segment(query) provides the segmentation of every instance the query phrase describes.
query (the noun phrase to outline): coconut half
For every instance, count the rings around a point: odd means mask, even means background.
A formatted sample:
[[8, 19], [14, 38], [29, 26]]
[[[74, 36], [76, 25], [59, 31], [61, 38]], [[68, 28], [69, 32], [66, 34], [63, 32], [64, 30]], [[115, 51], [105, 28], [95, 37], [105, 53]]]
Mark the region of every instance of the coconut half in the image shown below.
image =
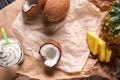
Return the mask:
[[49, 41], [42, 45], [40, 49], [40, 52], [41, 56], [45, 58], [45, 63], [44, 61], [45, 66], [49, 67], [53, 67], [57, 64], [60, 59], [61, 55], [61, 49], [62, 51], [60, 44], [58, 42], [51, 40], [49, 40]]
[[41, 12], [46, 1], [47, 0], [25, 0], [25, 2], [22, 9], [24, 13], [31, 15], [37, 15]]

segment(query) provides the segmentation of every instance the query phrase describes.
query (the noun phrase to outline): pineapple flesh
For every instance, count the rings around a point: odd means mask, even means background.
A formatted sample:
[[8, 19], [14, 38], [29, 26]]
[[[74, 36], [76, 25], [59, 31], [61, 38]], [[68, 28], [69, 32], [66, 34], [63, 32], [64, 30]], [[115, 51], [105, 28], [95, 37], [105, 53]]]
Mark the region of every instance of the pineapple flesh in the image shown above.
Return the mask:
[[99, 52], [98, 57], [101, 62], [105, 61], [105, 55], [106, 57], [105, 53], [106, 45], [105, 41], [103, 41], [100, 37], [98, 40], [98, 48], [99, 46], [98, 50], [98, 54]]
[[90, 50], [93, 55], [98, 55], [98, 59], [102, 62], [106, 62], [106, 63], [110, 62], [111, 56], [112, 55], [112, 51], [103, 39], [98, 37], [98, 36], [91, 32], [88, 32], [87, 35], [87, 40], [88, 46]]
[[111, 7], [111, 10], [109, 12], [106, 16], [104, 20], [103, 19], [102, 28], [102, 32], [103, 38], [109, 42], [109, 43], [116, 44], [120, 44], [120, 0], [116, 0], [115, 3], [114, 1]]
[[97, 55], [98, 49], [98, 43], [97, 39], [98, 41], [98, 36], [97, 36], [93, 33], [92, 32], [88, 32], [87, 35], [88, 40], [87, 43], [88, 41], [88, 46], [90, 50], [93, 55]]
[[105, 59], [106, 57], [105, 61], [106, 63], [110, 62], [111, 57], [112, 53], [111, 49], [107, 46], [106, 45], [105, 55], [106, 55]]

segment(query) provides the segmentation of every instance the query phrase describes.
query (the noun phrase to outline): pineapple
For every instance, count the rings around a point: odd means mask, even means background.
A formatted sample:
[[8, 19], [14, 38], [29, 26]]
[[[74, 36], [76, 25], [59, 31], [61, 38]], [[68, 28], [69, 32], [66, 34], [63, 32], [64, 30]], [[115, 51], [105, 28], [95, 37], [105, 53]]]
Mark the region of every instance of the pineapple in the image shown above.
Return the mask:
[[90, 50], [93, 55], [98, 55], [98, 59], [102, 62], [106, 62], [106, 63], [110, 62], [111, 56], [112, 55], [112, 51], [103, 39], [98, 37], [98, 36], [91, 32], [88, 32], [87, 35], [87, 40], [88, 46]]
[[106, 54], [105, 59], [106, 57], [105, 61], [106, 63], [110, 62], [111, 57], [112, 53], [111, 49], [107, 46], [106, 45], [105, 56]]
[[106, 45], [105, 41], [103, 41], [100, 37], [98, 40], [98, 57], [101, 62], [105, 61], [105, 55], [106, 57], [105, 53]]
[[91, 32], [89, 32], [87, 33], [88, 41], [87, 39], [88, 46], [90, 50], [93, 55], [97, 55], [98, 53], [97, 54], [98, 50], [98, 43], [97, 39], [98, 41], [98, 36]]
[[116, 0], [115, 3], [114, 1], [111, 7], [111, 10], [109, 12], [106, 16], [102, 24], [102, 34], [103, 38], [109, 42], [110, 43], [116, 44], [120, 44], [120, 0]]

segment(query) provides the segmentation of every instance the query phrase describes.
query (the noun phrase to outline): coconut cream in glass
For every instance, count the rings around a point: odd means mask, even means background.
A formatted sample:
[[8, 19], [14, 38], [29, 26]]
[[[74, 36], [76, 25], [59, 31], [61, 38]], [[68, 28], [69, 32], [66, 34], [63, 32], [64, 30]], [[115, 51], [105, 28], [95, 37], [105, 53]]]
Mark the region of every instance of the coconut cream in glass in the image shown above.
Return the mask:
[[6, 45], [5, 43], [5, 39], [0, 40], [0, 66], [5, 67], [11, 67], [15, 65], [20, 64], [23, 60], [23, 53], [21, 45], [19, 41], [13, 38], [8, 38], [9, 42], [10, 43]]

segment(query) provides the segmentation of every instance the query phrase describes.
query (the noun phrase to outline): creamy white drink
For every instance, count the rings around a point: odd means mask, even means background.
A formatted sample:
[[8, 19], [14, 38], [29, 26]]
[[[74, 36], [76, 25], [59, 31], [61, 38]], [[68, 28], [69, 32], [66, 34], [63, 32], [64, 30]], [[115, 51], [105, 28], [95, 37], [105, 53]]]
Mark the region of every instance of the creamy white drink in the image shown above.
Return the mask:
[[0, 41], [0, 66], [5, 67], [11, 67], [17, 64], [21, 63], [21, 62], [23, 59], [23, 53], [21, 47], [21, 45], [18, 40], [10, 38], [7, 40], [9, 40], [9, 44], [6, 45], [5, 43], [5, 39], [1, 40]]

